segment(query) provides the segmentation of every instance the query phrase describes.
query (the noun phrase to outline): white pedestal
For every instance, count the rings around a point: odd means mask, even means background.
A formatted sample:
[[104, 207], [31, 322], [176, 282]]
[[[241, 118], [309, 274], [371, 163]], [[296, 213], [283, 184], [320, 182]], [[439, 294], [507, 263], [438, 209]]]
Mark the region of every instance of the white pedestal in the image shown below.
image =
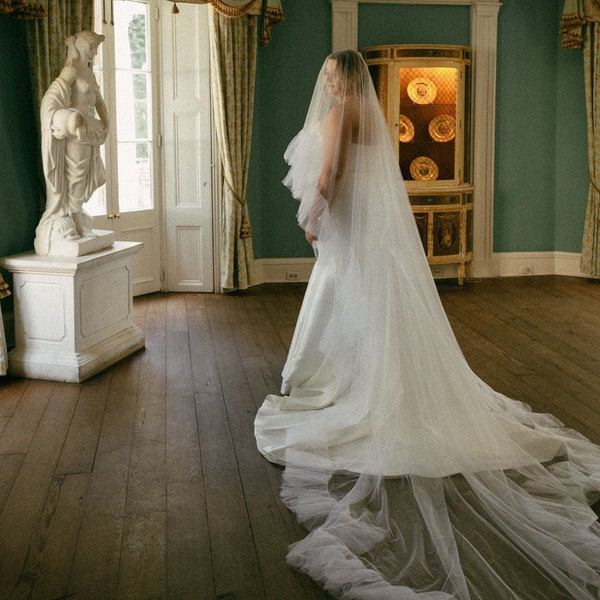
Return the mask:
[[42, 256], [29, 252], [0, 259], [0, 264], [13, 273], [13, 286], [15, 313], [15, 347], [8, 354], [9, 374], [30, 378], [72, 382], [81, 382], [146, 345], [144, 334], [133, 322], [131, 258], [143, 245], [137, 242], [115, 242], [111, 248], [78, 257]]

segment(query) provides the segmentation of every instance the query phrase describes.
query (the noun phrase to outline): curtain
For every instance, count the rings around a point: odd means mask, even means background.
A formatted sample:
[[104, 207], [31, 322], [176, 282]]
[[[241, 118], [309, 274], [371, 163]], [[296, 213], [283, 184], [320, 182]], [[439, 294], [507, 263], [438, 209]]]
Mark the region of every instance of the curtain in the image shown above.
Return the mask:
[[221, 223], [221, 285], [224, 290], [245, 289], [255, 283], [251, 232], [246, 195], [252, 131], [257, 48], [257, 16], [247, 15], [234, 18], [223, 16], [211, 6], [210, 11], [210, 38], [212, 91], [216, 129], [223, 177], [222, 190]]
[[36, 108], [40, 105], [43, 95], [52, 82], [59, 74], [65, 62], [66, 52], [65, 39], [76, 32], [83, 30], [91, 30], [93, 26], [94, 3], [89, 0], [44, 0], [47, 17], [28, 22], [27, 27], [28, 48], [34, 101]]
[[580, 269], [585, 273], [589, 273], [594, 277], [600, 277], [600, 84], [600, 23], [591, 21], [586, 28], [584, 46], [585, 91], [588, 126], [588, 152], [590, 179], [587, 208], [585, 218]]
[[580, 267], [581, 271], [595, 277], [600, 277], [600, 84], [600, 0], [566, 0], [561, 21], [562, 48], [583, 48], [586, 106], [588, 130], [588, 155], [590, 182], [584, 228]]

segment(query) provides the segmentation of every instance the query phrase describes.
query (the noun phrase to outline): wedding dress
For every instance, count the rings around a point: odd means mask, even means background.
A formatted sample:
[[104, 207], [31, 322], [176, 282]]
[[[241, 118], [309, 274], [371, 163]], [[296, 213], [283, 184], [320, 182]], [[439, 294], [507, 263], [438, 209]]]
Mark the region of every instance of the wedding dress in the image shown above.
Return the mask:
[[[283, 373], [282, 396], [269, 395], [256, 415], [255, 432], [258, 449], [270, 461], [285, 466], [281, 494], [285, 503], [311, 532], [289, 549], [288, 564], [311, 576], [335, 597], [360, 600], [405, 599], [600, 599], [600, 526], [590, 505], [600, 499], [600, 448], [550, 415], [533, 413], [526, 405], [495, 392], [472, 372], [463, 356], [446, 317], [427, 264], [381, 110], [364, 62], [356, 52], [345, 51], [324, 62], [304, 127], [285, 152], [290, 170], [284, 182], [300, 202], [299, 223], [317, 237], [318, 257], [308, 285]], [[323, 174], [328, 160], [334, 164], [330, 181], [323, 187]], [[336, 71], [335, 95], [330, 83], [332, 64]]]

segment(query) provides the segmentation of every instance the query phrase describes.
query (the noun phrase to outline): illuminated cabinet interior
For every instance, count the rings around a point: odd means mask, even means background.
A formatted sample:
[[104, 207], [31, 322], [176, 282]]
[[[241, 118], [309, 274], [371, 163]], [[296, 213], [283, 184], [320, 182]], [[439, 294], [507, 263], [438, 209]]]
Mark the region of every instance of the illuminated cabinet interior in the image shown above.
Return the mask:
[[365, 48], [364, 53], [388, 126], [428, 261], [435, 277], [456, 277], [460, 285], [467, 276], [473, 252], [473, 191], [471, 165], [470, 88], [470, 48], [461, 46], [419, 45], [386, 45]]

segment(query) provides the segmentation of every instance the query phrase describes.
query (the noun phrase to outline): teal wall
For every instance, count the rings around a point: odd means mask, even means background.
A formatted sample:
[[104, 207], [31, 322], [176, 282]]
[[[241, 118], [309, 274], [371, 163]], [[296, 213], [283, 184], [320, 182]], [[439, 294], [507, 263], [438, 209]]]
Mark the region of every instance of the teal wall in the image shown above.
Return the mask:
[[33, 248], [34, 233], [39, 217], [38, 207], [39, 203], [37, 179], [37, 141], [27, 59], [25, 28], [24, 22], [0, 15], [0, 221], [0, 257]]
[[288, 170], [283, 158], [286, 147], [303, 125], [317, 75], [326, 56], [331, 50], [331, 6], [329, 0], [283, 0], [285, 22], [274, 26], [272, 43], [265, 47], [259, 47], [258, 54], [256, 107], [254, 126], [253, 144], [248, 196], [251, 208], [251, 220], [255, 238], [254, 247], [255, 256], [259, 258], [307, 257], [313, 254], [295, 220], [298, 204], [281, 182]]
[[[560, 49], [559, 23], [563, 0], [504, 0], [499, 13], [494, 235], [494, 250], [500, 252], [566, 251], [579, 253], [588, 187], [586, 125], [581, 50]], [[329, 0], [283, 0], [286, 21], [274, 27], [271, 45], [259, 48], [253, 146], [248, 188], [256, 258], [278, 258], [311, 256], [311, 251], [295, 221], [297, 205], [281, 182], [287, 170], [283, 157], [286, 146], [303, 124], [317, 73], [331, 47], [331, 5]], [[38, 216], [36, 169], [37, 154], [32, 102], [25, 61], [26, 52], [24, 23], [0, 16], [0, 216], [0, 256], [31, 249]], [[359, 47], [384, 43], [432, 43], [469, 44], [470, 8], [457, 7], [364, 4], [359, 7]]]
[[581, 50], [565, 50], [560, 48], [559, 24], [563, 3], [556, 1], [542, 12], [539, 0], [507, 0], [500, 11], [498, 41], [500, 51], [498, 58], [494, 237], [494, 250], [499, 251], [580, 251], [581, 240], [588, 185], [586, 125], [582, 57]]
[[587, 126], [584, 87], [583, 60], [582, 50], [573, 50], [559, 49], [557, 60], [556, 124], [555, 189], [555, 238], [554, 249], [558, 251], [573, 252], [580, 252], [589, 183], [587, 145]]
[[[24, 22], [0, 16], [0, 257], [31, 249], [39, 216], [39, 199], [37, 179], [37, 142], [28, 66]], [[1, 300], [4, 312], [12, 306], [13, 295]], [[3, 269], [2, 274], [7, 283], [12, 284], [12, 276]]]
[[[559, 25], [564, 0], [502, 0], [498, 23], [497, 109], [494, 217], [494, 250], [498, 252], [580, 251], [588, 184], [586, 127], [581, 50], [560, 49]], [[295, 221], [296, 203], [280, 182], [286, 171], [282, 156], [287, 144], [302, 125], [316, 76], [324, 58], [330, 50], [331, 6], [329, 0], [288, 0], [283, 2], [286, 21], [274, 28], [272, 45], [259, 49], [258, 100], [250, 189], [256, 257], [263, 258], [311, 256]], [[463, 7], [361, 4], [359, 8], [359, 47], [390, 43], [443, 43], [465, 45], [470, 44], [470, 8]]]
[[558, 6], [555, 2], [547, 10], [538, 11], [536, 20], [530, 18], [535, 10], [536, 0], [513, 0], [503, 4], [499, 21], [498, 39], [501, 50], [498, 57], [496, 162], [495, 183], [494, 246], [497, 251], [554, 250], [555, 215], [553, 211], [555, 183], [555, 127], [557, 76]]
[[470, 45], [470, 8], [466, 6], [424, 6], [363, 4], [359, 6], [358, 19], [359, 26], [358, 35], [358, 47], [361, 51], [366, 46], [384, 44], [437, 44]]

